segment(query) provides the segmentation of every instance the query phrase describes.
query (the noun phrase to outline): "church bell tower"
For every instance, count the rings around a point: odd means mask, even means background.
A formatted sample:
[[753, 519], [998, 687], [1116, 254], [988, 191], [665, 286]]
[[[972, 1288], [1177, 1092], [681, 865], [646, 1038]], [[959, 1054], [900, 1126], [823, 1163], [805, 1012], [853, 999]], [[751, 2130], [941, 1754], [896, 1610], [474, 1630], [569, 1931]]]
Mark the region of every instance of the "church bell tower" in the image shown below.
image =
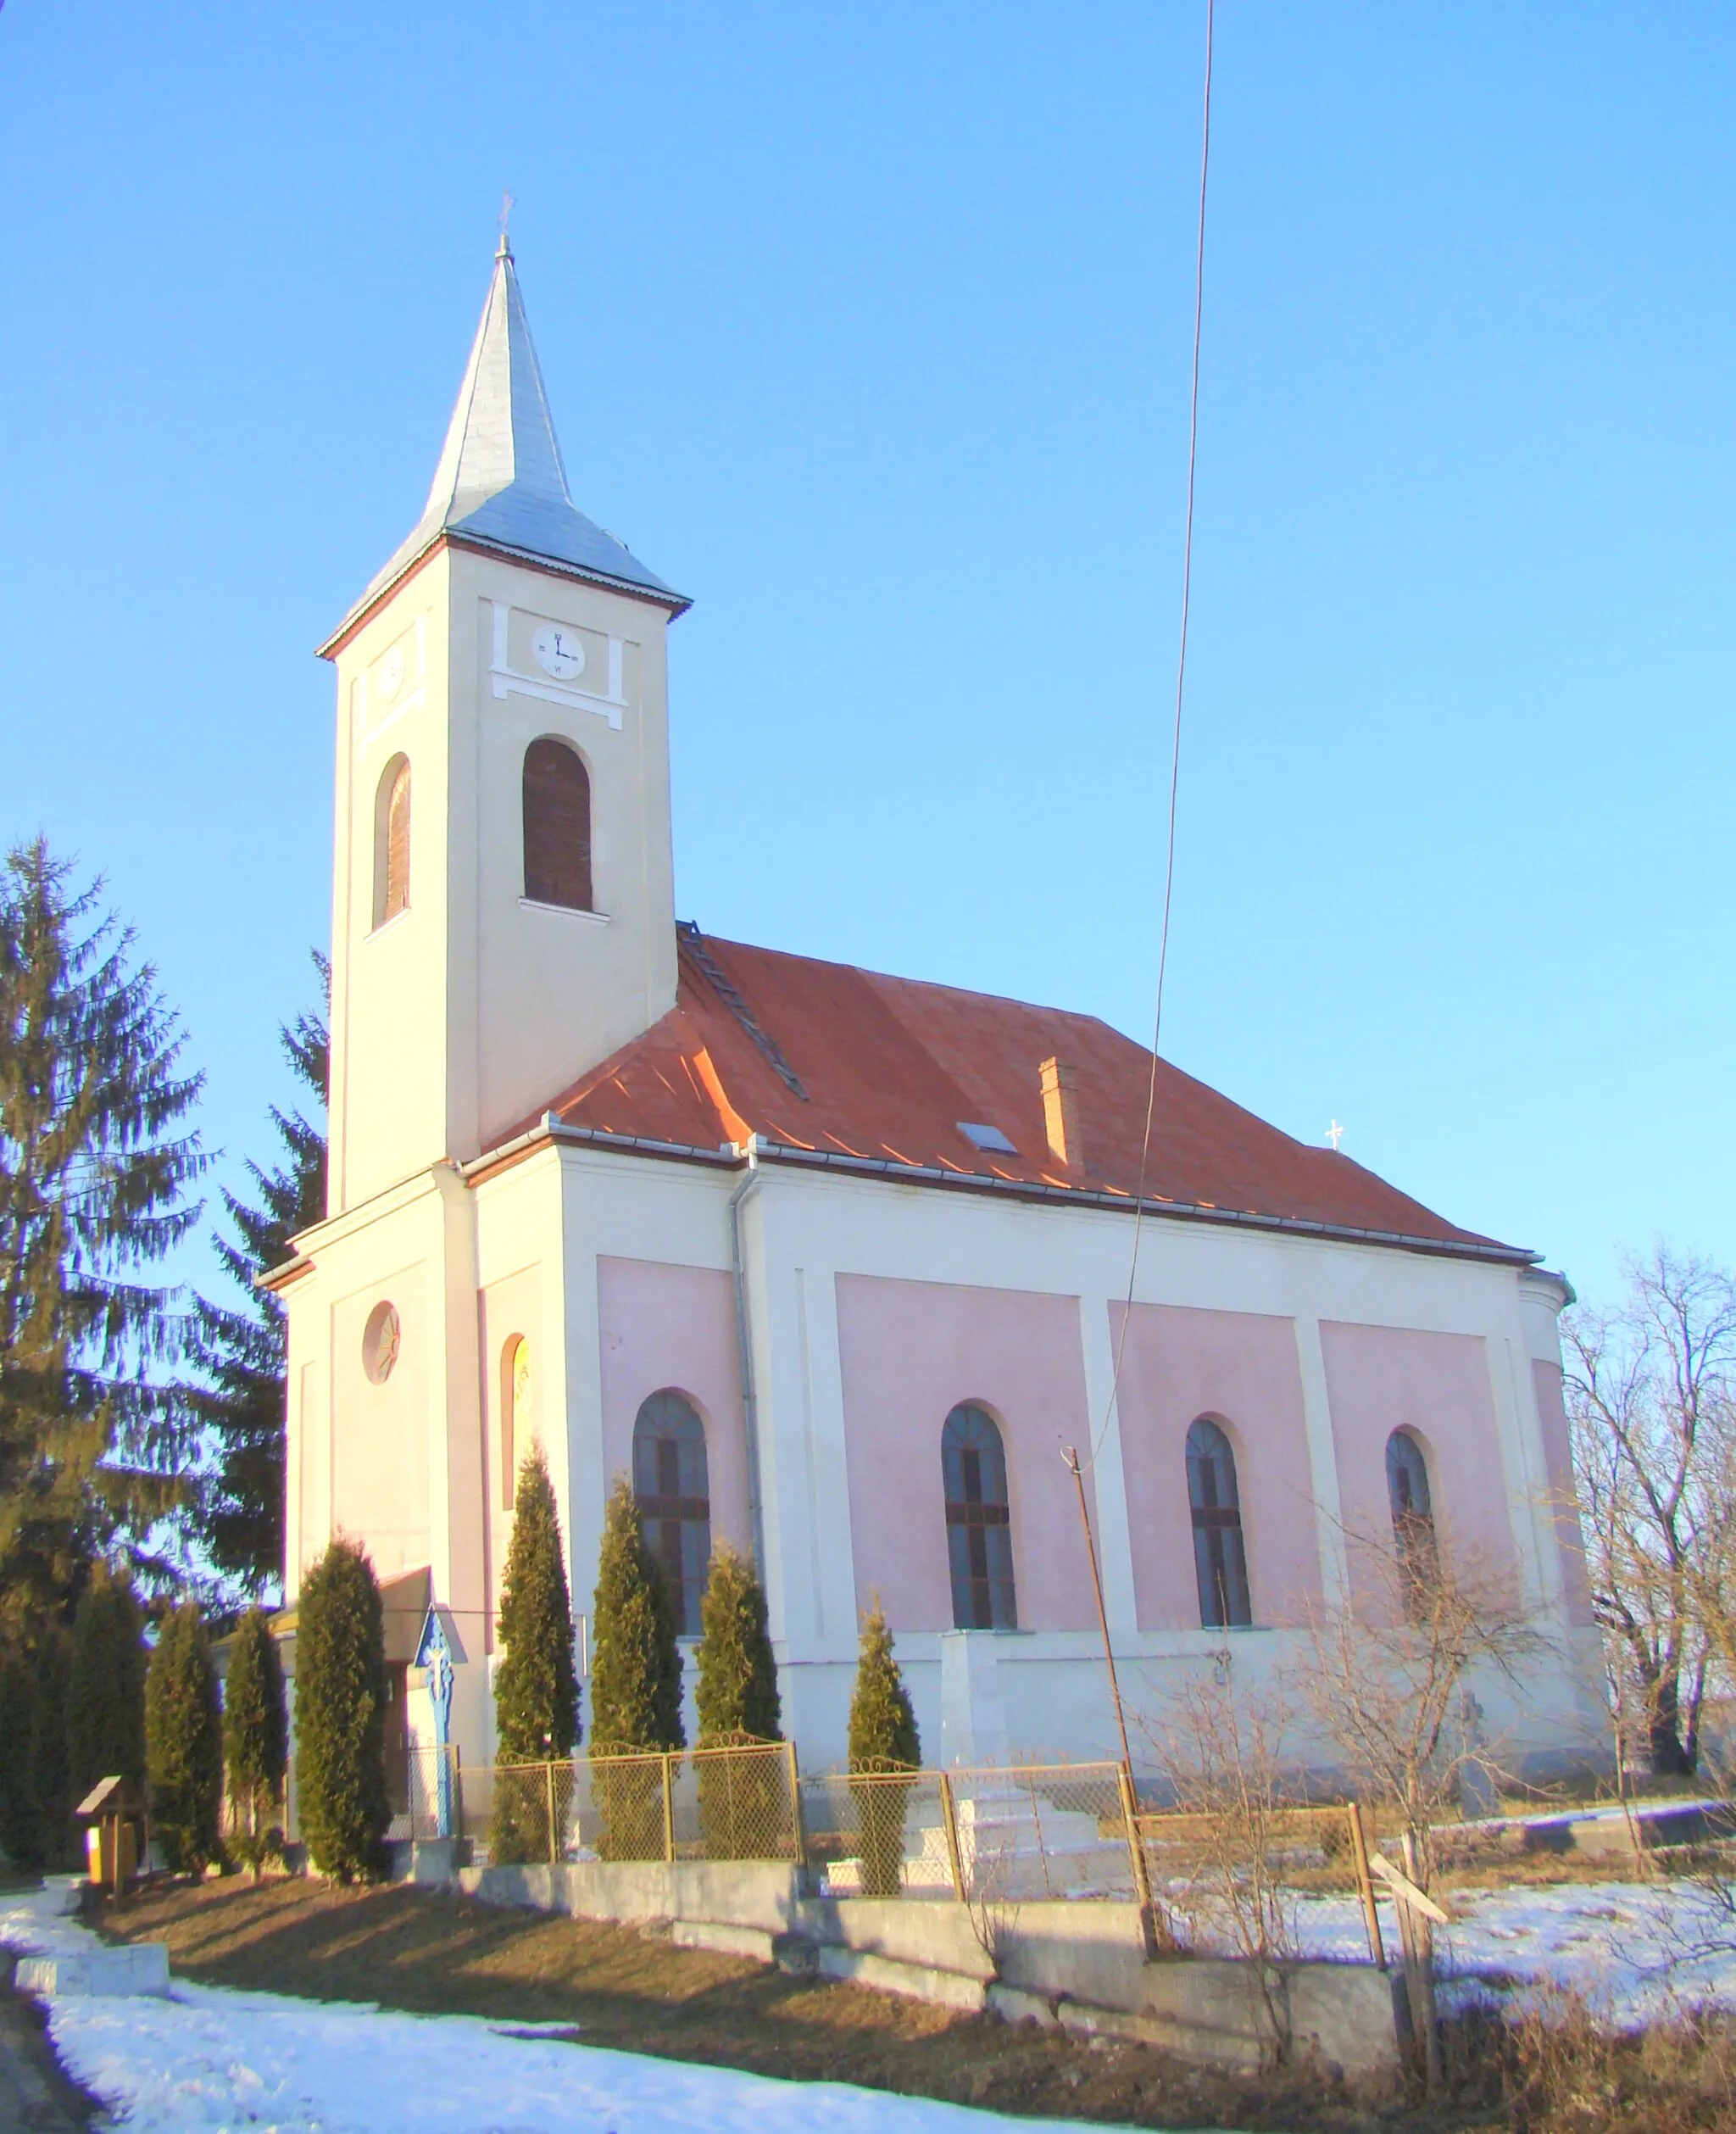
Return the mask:
[[665, 629], [688, 604], [573, 505], [509, 244], [503, 235], [489, 293], [426, 507], [417, 526], [320, 650], [338, 669], [332, 974], [330, 1212], [350, 1208], [445, 1157], [465, 1161], [538, 1117], [565, 1088], [675, 1006], [676, 970], [670, 817]]

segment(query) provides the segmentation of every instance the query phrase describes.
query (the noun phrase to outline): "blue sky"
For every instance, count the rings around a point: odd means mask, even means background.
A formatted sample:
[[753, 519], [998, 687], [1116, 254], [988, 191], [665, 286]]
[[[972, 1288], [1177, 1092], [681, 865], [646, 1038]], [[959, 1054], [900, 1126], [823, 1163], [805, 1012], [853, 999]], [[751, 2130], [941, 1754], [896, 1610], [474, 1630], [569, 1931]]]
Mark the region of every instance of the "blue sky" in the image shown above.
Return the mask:
[[[678, 905], [715, 933], [1069, 1006], [1149, 1037], [1180, 562], [1203, 4], [1066, 8], [315, 4], [284, 10], [12, 0], [0, 14], [0, 830], [79, 854], [136, 923], [211, 1078], [205, 1130], [233, 1167], [285, 1089], [274, 1030], [308, 995], [307, 950], [329, 930], [331, 682], [311, 651], [416, 517], [485, 290], [501, 188], [576, 500], [697, 603], [673, 634]], [[1537, 1248], [1594, 1295], [1654, 1233], [1732, 1258], [1731, 741], [1736, 18], [1716, 8], [1221, 3], [1191, 662], [1166, 1052], [1303, 1138], [1343, 1121], [1346, 1151], [1460, 1221]]]

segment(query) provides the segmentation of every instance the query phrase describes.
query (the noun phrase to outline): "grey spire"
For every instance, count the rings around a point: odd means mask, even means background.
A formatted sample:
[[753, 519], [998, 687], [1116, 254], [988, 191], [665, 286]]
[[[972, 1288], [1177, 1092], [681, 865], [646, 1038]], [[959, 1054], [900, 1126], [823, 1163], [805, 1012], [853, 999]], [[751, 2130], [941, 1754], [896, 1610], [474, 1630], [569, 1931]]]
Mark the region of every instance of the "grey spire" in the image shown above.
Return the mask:
[[678, 611], [689, 605], [573, 504], [515, 272], [514, 256], [503, 232], [487, 301], [426, 503], [419, 522], [351, 611], [351, 620], [445, 533], [511, 554], [554, 563], [581, 576], [660, 596]]

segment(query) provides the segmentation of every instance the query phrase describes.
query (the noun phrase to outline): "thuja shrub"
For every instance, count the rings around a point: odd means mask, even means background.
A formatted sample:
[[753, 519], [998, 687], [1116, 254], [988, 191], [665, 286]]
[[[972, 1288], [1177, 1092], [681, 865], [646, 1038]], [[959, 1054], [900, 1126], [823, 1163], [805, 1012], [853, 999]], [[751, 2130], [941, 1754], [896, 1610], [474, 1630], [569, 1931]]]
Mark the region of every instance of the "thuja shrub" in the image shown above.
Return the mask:
[[198, 1875], [219, 1854], [222, 1767], [222, 1725], [215, 1669], [203, 1615], [196, 1602], [189, 1600], [171, 1610], [163, 1622], [147, 1678], [145, 1700], [147, 1771], [154, 1836], [170, 1869]]
[[73, 1627], [65, 1708], [66, 1785], [73, 1806], [101, 1779], [119, 1775], [134, 1791], [142, 1791], [146, 1776], [144, 1693], [147, 1654], [143, 1641], [143, 1618], [129, 1578], [99, 1566], [79, 1604]]
[[[498, 1630], [504, 1649], [494, 1679], [498, 1752], [502, 1762], [525, 1764], [565, 1762], [581, 1738], [580, 1695], [574, 1659], [573, 1622], [556, 1502], [542, 1448], [536, 1445], [524, 1461], [518, 1478], [512, 1538], [504, 1569]], [[567, 1786], [553, 1782], [545, 1773], [497, 1779], [490, 1829], [490, 1857], [500, 1864], [557, 1859], [561, 1853]]]
[[899, 1895], [904, 1852], [904, 1824], [909, 1785], [896, 1775], [921, 1767], [920, 1740], [910, 1699], [894, 1655], [893, 1637], [877, 1596], [863, 1621], [858, 1667], [849, 1722], [848, 1752], [857, 1814], [861, 1846], [863, 1895], [885, 1897]]
[[296, 1724], [300, 1823], [311, 1858], [320, 1870], [342, 1882], [381, 1877], [386, 1868], [385, 1836], [391, 1822], [384, 1766], [384, 1732], [387, 1691], [381, 1594], [370, 1560], [358, 1544], [338, 1537], [305, 1579], [298, 1605]]
[[253, 1607], [243, 1616], [231, 1641], [223, 1710], [223, 1741], [225, 1783], [231, 1807], [230, 1849], [257, 1876], [265, 1859], [282, 1849], [281, 1808], [287, 1758], [287, 1726], [283, 1674], [278, 1646], [262, 1610]]
[[765, 1593], [748, 1558], [726, 1541], [714, 1547], [701, 1611], [702, 1637], [698, 1653], [696, 1702], [701, 1755], [695, 1758], [702, 1840], [708, 1858], [787, 1858], [794, 1835], [785, 1769], [754, 1746], [780, 1741], [781, 1708]]
[[591, 1678], [593, 1781], [600, 1816], [599, 1854], [608, 1859], [662, 1858], [665, 1838], [661, 1769], [655, 1761], [632, 1761], [633, 1757], [677, 1750], [686, 1746], [681, 1706], [682, 1669], [673, 1609], [663, 1576], [646, 1544], [630, 1481], [618, 1476], [607, 1507], [593, 1611], [594, 1644]]

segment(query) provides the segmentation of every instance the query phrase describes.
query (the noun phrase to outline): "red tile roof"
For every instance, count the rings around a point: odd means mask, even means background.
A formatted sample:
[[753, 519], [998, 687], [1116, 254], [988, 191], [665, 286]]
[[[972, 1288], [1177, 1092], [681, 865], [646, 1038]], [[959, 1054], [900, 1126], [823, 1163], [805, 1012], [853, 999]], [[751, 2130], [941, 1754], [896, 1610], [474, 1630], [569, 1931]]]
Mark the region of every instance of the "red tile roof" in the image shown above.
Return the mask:
[[[783, 1146], [993, 1180], [1129, 1198], [1138, 1191], [1151, 1061], [1149, 1051], [1094, 1017], [704, 937], [682, 928], [677, 1006], [661, 1021], [559, 1096], [552, 1109], [562, 1124], [706, 1150], [756, 1134]], [[1144, 1184], [1148, 1199], [1221, 1214], [1375, 1234], [1522, 1260], [1530, 1256], [1453, 1226], [1340, 1153], [1298, 1142], [1162, 1060]], [[1066, 1170], [1049, 1154], [1040, 1082], [1041, 1063], [1054, 1056], [1073, 1073], [1083, 1161]], [[999, 1128], [1017, 1154], [979, 1151], [960, 1129], [963, 1122]]]

